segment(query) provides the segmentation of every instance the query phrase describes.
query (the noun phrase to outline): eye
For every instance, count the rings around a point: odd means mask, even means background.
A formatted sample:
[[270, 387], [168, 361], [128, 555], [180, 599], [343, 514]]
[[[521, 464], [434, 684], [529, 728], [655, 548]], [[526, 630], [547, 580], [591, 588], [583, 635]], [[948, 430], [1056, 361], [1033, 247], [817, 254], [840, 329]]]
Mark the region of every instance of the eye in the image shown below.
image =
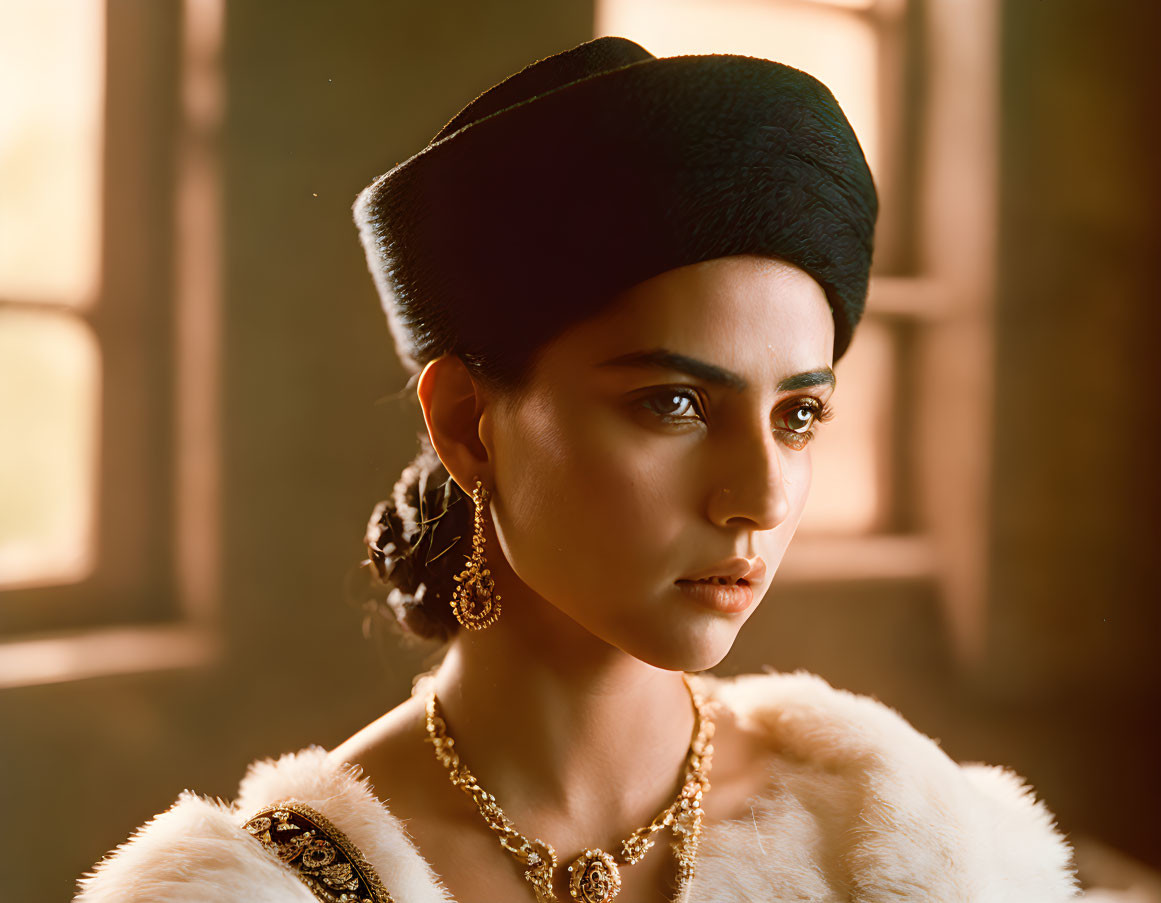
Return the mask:
[[796, 400], [791, 407], [785, 408], [775, 416], [775, 423], [781, 439], [790, 447], [800, 451], [814, 438], [813, 426], [830, 419], [832, 415], [830, 406], [812, 397]]
[[796, 433], [803, 433], [810, 429], [821, 415], [821, 404], [802, 402], [780, 415], [780, 421], [787, 430]]
[[[700, 420], [704, 421], [701, 411], [700, 397], [694, 390], [672, 387], [668, 387], [660, 391], [655, 392], [641, 399], [640, 405], [666, 421]], [[696, 416], [689, 416], [690, 411]]]
[[[783, 443], [796, 450], [804, 448], [814, 437], [813, 427], [831, 418], [832, 414], [829, 405], [811, 396], [798, 399], [774, 415], [775, 432]], [[636, 404], [668, 423], [691, 422], [707, 423], [704, 413], [704, 406], [699, 393], [692, 389], [681, 387], [665, 387], [640, 399]]]

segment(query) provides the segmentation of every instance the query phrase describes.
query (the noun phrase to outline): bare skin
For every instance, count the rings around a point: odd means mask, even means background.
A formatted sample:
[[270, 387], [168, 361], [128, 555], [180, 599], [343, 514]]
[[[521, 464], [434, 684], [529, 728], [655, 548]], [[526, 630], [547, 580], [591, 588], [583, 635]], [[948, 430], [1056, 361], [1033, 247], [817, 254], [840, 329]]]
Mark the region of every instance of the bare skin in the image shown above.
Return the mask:
[[[385, 806], [404, 823], [411, 840], [457, 903], [534, 899], [515, 861], [500, 848], [496, 837], [485, 825], [469, 798], [451, 785], [424, 738], [422, 708], [417, 699], [409, 699], [331, 752], [339, 761], [359, 763]], [[717, 718], [710, 792], [705, 799], [705, 823], [752, 818], [752, 800], [767, 789], [774, 751], [725, 712]], [[503, 808], [524, 834], [552, 842], [561, 860], [554, 892], [561, 901], [569, 900], [564, 867], [571, 856], [591, 845], [614, 851], [633, 830], [648, 823], [671, 799], [679, 780], [675, 771], [668, 794], [651, 808], [642, 801], [618, 822], [603, 814], [618, 808], [616, 799], [601, 801], [580, 825], [557, 812], [540, 809], [522, 812], [499, 796]], [[626, 903], [672, 901], [676, 880], [676, 858], [670, 851], [673, 834], [664, 831], [642, 861], [620, 869], [624, 885], [616, 900]], [[488, 788], [494, 783], [472, 764], [473, 771]]]
[[[485, 524], [485, 553], [503, 603], [500, 621], [483, 631], [459, 631], [435, 675], [436, 688], [459, 753], [522, 833], [551, 842], [561, 858], [556, 896], [568, 900], [564, 865], [586, 847], [611, 850], [673, 800], [694, 721], [680, 671], [702, 671], [720, 662], [765, 593], [801, 517], [811, 482], [808, 428], [834, 388], [824, 377], [832, 360], [833, 324], [823, 289], [801, 270], [780, 261], [739, 255], [672, 270], [630, 289], [609, 309], [563, 334], [539, 356], [530, 389], [518, 397], [493, 397], [451, 354], [426, 365], [417, 390], [433, 446], [456, 482], [469, 493], [478, 477], [491, 492]], [[333, 758], [360, 765], [458, 903], [533, 899], [515, 861], [501, 849], [468, 797], [451, 785], [424, 738], [420, 700], [410, 698], [330, 752]], [[765, 788], [774, 751], [723, 714], [719, 719], [706, 820], [749, 817], [749, 801]], [[764, 559], [767, 569], [746, 611], [727, 613], [707, 608], [674, 583], [733, 556]], [[642, 862], [622, 868], [621, 902], [672, 900], [675, 865], [666, 832]], [[662, 347], [732, 371], [747, 380], [746, 388], [724, 386], [672, 369], [600, 365], [615, 356]], [[806, 372], [816, 376], [784, 389], [779, 383]]]

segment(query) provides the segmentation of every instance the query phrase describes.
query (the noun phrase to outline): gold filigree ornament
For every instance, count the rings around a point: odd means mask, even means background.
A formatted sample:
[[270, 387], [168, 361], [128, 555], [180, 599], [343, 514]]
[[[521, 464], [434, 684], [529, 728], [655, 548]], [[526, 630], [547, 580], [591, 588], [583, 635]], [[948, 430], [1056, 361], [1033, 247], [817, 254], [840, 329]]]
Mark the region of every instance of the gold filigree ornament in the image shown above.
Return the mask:
[[477, 479], [471, 496], [475, 505], [472, 551], [465, 569], [453, 577], [457, 584], [450, 604], [453, 612], [459, 623], [469, 630], [485, 629], [499, 619], [501, 597], [495, 590], [494, 582], [484, 556], [484, 508], [487, 498], [487, 492], [481, 480]]
[[622, 885], [619, 869], [612, 855], [604, 851], [598, 849], [586, 851], [567, 867], [571, 874], [569, 886], [570, 895], [576, 900], [586, 903], [603, 903], [615, 897]]
[[375, 870], [349, 838], [318, 811], [300, 801], [288, 799], [262, 807], [242, 825], [272, 856], [290, 867], [320, 903], [395, 903]]
[[[646, 826], [638, 829], [623, 842], [620, 854], [622, 866], [638, 862], [655, 843], [653, 835], [667, 827], [677, 836], [673, 846], [677, 854], [679, 890], [692, 880], [702, 824], [702, 797], [710, 788], [708, 777], [712, 762], [714, 725], [711, 713], [712, 704], [692, 682], [689, 674], [683, 672], [683, 679], [690, 695], [695, 715], [693, 736], [686, 760], [683, 785], [676, 798]], [[470, 770], [461, 762], [442, 715], [432, 677], [429, 672], [416, 679], [416, 691], [427, 682], [425, 723], [428, 742], [432, 743], [437, 760], [447, 769], [451, 782], [472, 798], [489, 828], [498, 835], [500, 845], [526, 867], [524, 874], [539, 902], [550, 903], [557, 900], [553, 888], [553, 877], [558, 861], [554, 848], [545, 841], [528, 838], [517, 831], [490, 793], [484, 790]], [[607, 903], [617, 896], [623, 884], [615, 855], [599, 849], [587, 849], [568, 866], [570, 896], [578, 903]]]

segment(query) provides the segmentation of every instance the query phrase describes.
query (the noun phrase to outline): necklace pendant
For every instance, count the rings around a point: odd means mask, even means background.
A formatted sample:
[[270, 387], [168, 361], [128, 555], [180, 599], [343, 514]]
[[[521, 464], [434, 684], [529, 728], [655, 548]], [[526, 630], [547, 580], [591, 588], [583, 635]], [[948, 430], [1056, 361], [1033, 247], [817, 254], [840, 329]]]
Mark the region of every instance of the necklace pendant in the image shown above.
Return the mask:
[[570, 878], [569, 889], [571, 897], [579, 903], [606, 903], [614, 898], [621, 888], [622, 883], [618, 867], [612, 855], [599, 849], [586, 851], [569, 865]]

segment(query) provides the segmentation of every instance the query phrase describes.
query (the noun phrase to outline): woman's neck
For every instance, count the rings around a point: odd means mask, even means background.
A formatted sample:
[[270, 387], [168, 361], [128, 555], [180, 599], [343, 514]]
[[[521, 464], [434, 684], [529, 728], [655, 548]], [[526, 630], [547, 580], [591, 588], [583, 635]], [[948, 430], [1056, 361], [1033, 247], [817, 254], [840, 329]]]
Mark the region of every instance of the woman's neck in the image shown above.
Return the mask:
[[[618, 835], [646, 824], [673, 799], [679, 787], [694, 724], [691, 702], [680, 673], [653, 667], [600, 640], [562, 613], [544, 602], [505, 606], [500, 621], [483, 631], [459, 631], [435, 675], [435, 687], [449, 731], [464, 762], [522, 832], [532, 836], [539, 830], [562, 832], [562, 825], [574, 826], [587, 845], [614, 842], [603, 831]], [[600, 841], [590, 833], [600, 825], [603, 829]]]

